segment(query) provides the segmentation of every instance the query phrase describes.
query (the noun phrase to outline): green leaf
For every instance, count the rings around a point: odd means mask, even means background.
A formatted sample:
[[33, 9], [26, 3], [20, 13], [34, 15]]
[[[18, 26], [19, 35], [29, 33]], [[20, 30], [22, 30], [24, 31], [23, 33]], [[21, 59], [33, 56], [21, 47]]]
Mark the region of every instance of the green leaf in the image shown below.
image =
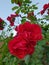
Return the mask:
[[11, 0], [12, 5], [13, 3], [17, 4], [18, 2], [18, 0]]
[[31, 3], [31, 1], [29, 0], [25, 0], [26, 3]]
[[15, 6], [11, 9], [14, 10], [18, 9], [18, 6]]
[[18, 2], [18, 0], [15, 0], [15, 4], [19, 3]]
[[46, 34], [46, 38], [49, 39], [49, 30], [47, 30]]
[[22, 3], [23, 1], [24, 0], [20, 0], [18, 1]]
[[38, 9], [38, 7], [33, 7], [33, 9]]
[[24, 17], [21, 21], [22, 24], [27, 21], [26, 20]]
[[18, 14], [20, 12], [21, 8], [17, 9], [15, 13]]
[[28, 64], [30, 60], [30, 56], [28, 55], [24, 58], [25, 60], [26, 65], [28, 65]]
[[14, 2], [14, 0], [11, 0], [12, 5]]
[[49, 20], [49, 15], [46, 15], [44, 16], [46, 20]]
[[37, 23], [37, 18], [34, 16], [29, 16], [29, 18], [27, 19], [31, 20], [31, 23]]
[[46, 44], [46, 40], [42, 40], [38, 42], [38, 46], [39, 44], [41, 46]]
[[32, 5], [33, 9], [35, 9], [35, 10], [39, 8], [35, 5]]
[[25, 9], [21, 9], [21, 12], [24, 13], [25, 11]]

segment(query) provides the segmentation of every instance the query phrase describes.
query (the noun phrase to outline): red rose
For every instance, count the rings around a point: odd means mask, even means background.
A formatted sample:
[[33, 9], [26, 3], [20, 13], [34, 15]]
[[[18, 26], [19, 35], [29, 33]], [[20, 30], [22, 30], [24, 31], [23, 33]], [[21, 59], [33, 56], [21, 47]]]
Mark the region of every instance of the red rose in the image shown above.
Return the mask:
[[17, 14], [11, 14], [11, 16], [12, 18], [20, 16]]
[[48, 8], [48, 4], [46, 4], [42, 7], [46, 10]]
[[3, 30], [4, 28], [3, 24], [4, 24], [3, 18], [2, 20], [0, 17], [0, 30]]
[[[26, 39], [30, 36], [26, 33], [25, 33], [21, 35], [19, 35], [15, 37], [9, 42], [8, 47], [11, 54], [21, 59], [25, 57], [26, 55], [31, 54], [34, 52], [34, 47], [36, 44], [37, 43], [29, 38], [30, 39]], [[24, 36], [25, 36], [25, 37], [24, 38]]]
[[[17, 27], [16, 28], [17, 32], [18, 31], [16, 36], [9, 42], [8, 47], [11, 54], [21, 59], [25, 57], [25, 56], [29, 54], [30, 56], [33, 52], [34, 54], [34, 48], [36, 44], [37, 41], [42, 39], [42, 35], [41, 28], [38, 24], [31, 24], [30, 22], [26, 22], [23, 24], [21, 24]], [[36, 30], [35, 31], [35, 29], [36, 29]]]
[[40, 13], [42, 16], [44, 14], [45, 10], [41, 10]]
[[9, 21], [11, 26], [15, 26], [14, 25], [15, 18], [13, 18], [9, 16], [8, 16], [7, 20]]
[[11, 26], [14, 26], [15, 17], [20, 16], [17, 14], [11, 14], [11, 16], [8, 16], [7, 19], [10, 23]]
[[28, 32], [32, 34], [30, 35], [34, 38], [33, 39], [38, 41], [38, 40], [42, 39], [42, 31], [41, 27], [37, 24], [31, 24], [30, 22], [26, 22], [23, 24], [21, 24], [14, 29], [16, 30], [18, 34], [23, 34], [21, 33]]
[[41, 12], [41, 15], [43, 15], [45, 11], [49, 8], [49, 2], [48, 4], [44, 4], [43, 9], [44, 10], [41, 10], [40, 14]]
[[0, 22], [4, 22], [3, 21], [0, 17]]

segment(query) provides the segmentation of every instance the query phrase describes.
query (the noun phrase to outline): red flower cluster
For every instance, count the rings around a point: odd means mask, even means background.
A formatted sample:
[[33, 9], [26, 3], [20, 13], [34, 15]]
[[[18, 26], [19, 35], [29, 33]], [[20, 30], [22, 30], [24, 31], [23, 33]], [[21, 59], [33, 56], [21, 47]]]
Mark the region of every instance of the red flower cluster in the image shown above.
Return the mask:
[[48, 10], [49, 6], [49, 2], [47, 5], [46, 3], [43, 7], [43, 10], [40, 11], [41, 15], [43, 15], [47, 8]]
[[14, 26], [15, 17], [20, 16], [17, 14], [11, 14], [11, 16], [8, 16], [7, 19], [10, 23], [11, 26]]
[[0, 17], [0, 30], [3, 30], [4, 26], [3, 28], [3, 21]]
[[19, 24], [21, 25], [17, 26], [15, 30], [17, 31], [17, 36], [16, 36], [9, 42], [8, 47], [11, 54], [21, 59], [25, 57], [27, 55], [32, 55], [30, 54], [34, 53], [36, 42], [37, 44], [37, 41], [42, 39], [42, 34], [41, 27], [37, 24], [31, 24], [30, 22], [26, 22], [23, 24]]

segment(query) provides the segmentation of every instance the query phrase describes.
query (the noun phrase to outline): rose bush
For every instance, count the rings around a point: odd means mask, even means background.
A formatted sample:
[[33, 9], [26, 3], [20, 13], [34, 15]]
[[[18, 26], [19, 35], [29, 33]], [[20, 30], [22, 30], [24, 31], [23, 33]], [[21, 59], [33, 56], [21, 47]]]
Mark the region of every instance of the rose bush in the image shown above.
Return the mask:
[[[49, 24], [47, 24], [47, 21], [49, 21], [49, 3], [45, 4], [44, 3], [43, 10], [39, 11], [36, 16], [35, 12], [33, 11], [38, 9], [37, 4], [32, 4], [32, 1], [30, 0], [11, 0], [11, 3], [16, 5], [11, 9], [16, 11], [15, 12], [15, 13], [10, 15], [10, 16], [7, 17], [7, 19], [10, 24], [8, 26], [7, 21], [5, 24], [5, 22], [1, 17], [0, 20], [0, 32], [1, 30], [0, 39], [0, 65], [49, 65]], [[20, 20], [20, 24], [18, 25], [16, 25], [17, 21], [16, 19], [18, 19], [18, 24], [19, 22], [19, 18], [21, 18]], [[41, 14], [42, 18], [37, 18], [37, 15], [41, 16], [38, 14]], [[42, 16], [45, 12], [46, 11], [47, 11], [46, 15]], [[13, 30], [16, 32], [14, 36], [13, 34]]]

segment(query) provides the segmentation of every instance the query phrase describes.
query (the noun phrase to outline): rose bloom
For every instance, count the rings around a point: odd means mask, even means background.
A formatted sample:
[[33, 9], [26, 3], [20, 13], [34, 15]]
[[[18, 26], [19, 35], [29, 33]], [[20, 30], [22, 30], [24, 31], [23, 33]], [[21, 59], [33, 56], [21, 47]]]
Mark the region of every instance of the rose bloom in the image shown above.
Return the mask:
[[44, 14], [45, 10], [41, 10], [40, 13], [42, 16]]
[[[30, 39], [26, 39], [28, 38], [28, 34], [26, 33], [22, 34], [24, 35], [19, 35], [15, 37], [11, 40], [10, 41], [8, 44], [8, 46], [10, 53], [14, 56], [18, 57], [20, 59], [24, 58], [26, 55], [31, 54], [34, 52], [34, 47], [36, 44], [36, 42]], [[27, 36], [26, 37], [26, 35], [27, 35]], [[24, 38], [24, 36], [25, 36], [25, 37]]]
[[[35, 48], [37, 41], [42, 39], [42, 34], [41, 27], [37, 24], [31, 24], [30, 22], [26, 22], [23, 24], [21, 24], [17, 27], [16, 28], [17, 32], [18, 31], [16, 36], [11, 40], [10, 40], [8, 44], [8, 48], [11, 54], [14, 56], [18, 57], [19, 59], [23, 59], [26, 55], [30, 55], [34, 53], [35, 49]], [[36, 30], [35, 31], [35, 29], [36, 29]]]
[[11, 14], [11, 16], [8, 16], [7, 19], [10, 23], [11, 26], [14, 26], [15, 17], [18, 17], [20, 15], [16, 14]]
[[28, 22], [23, 23], [25, 24], [20, 24], [18, 27], [17, 25], [15, 29], [17, 32], [17, 34], [21, 34], [25, 32], [29, 32], [33, 38], [34, 40], [38, 40], [42, 39], [42, 31], [41, 27], [37, 24], [31, 24], [31, 23], [27, 21]]
[[4, 23], [3, 19], [0, 18], [0, 30], [3, 30], [4, 28], [3, 23]]
[[49, 9], [49, 2], [47, 5], [46, 3], [43, 7], [43, 8], [45, 11], [48, 7]]
[[44, 4], [43, 8], [44, 9], [40, 11], [40, 12], [42, 16], [49, 7], [49, 2], [48, 4]]

